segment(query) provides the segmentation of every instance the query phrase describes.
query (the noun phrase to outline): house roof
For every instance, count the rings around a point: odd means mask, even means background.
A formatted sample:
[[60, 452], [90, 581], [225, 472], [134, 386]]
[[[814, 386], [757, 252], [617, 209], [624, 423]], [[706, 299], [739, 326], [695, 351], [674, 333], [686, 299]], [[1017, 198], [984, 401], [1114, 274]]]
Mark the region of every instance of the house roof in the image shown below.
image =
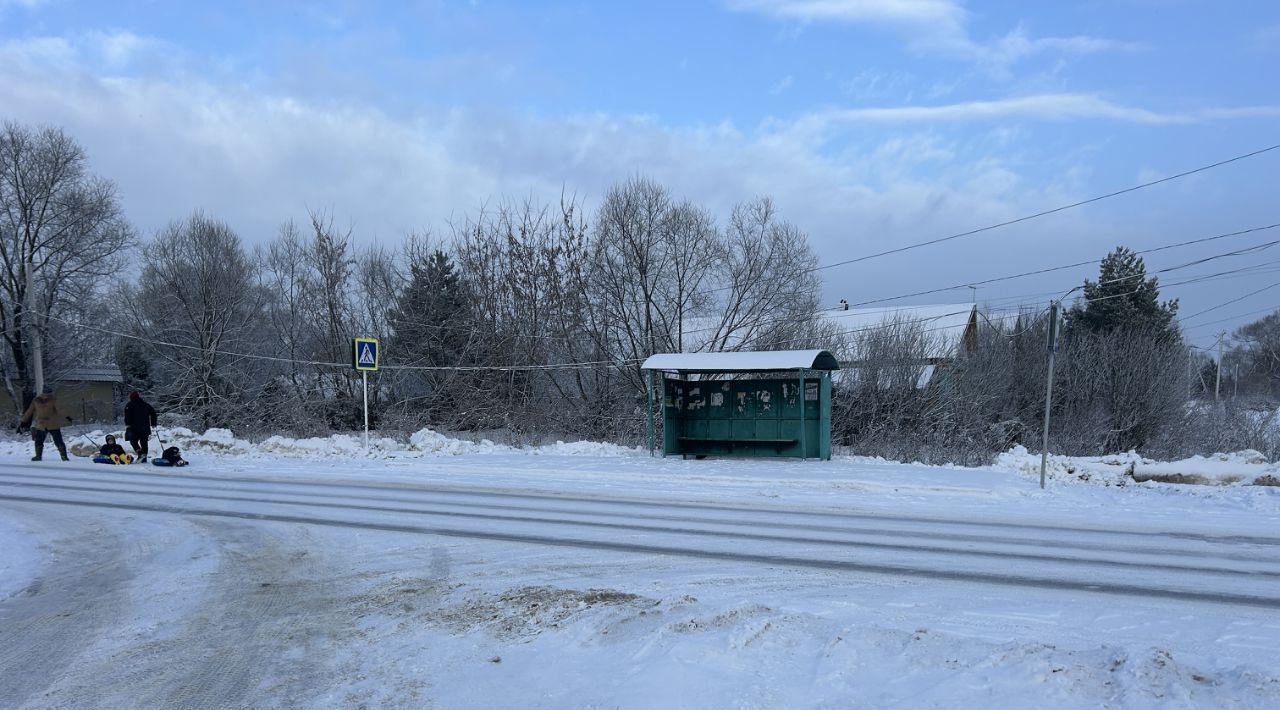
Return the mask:
[[89, 366], [76, 368], [65, 371], [58, 377], [58, 381], [65, 382], [122, 382], [123, 378], [118, 367], [106, 365], [99, 366]]
[[720, 372], [753, 372], [807, 369], [818, 370], [839, 370], [839, 364], [833, 355], [825, 350], [785, 350], [781, 351], [761, 351], [694, 353], [668, 353], [651, 355], [642, 365], [642, 369], [709, 373]]

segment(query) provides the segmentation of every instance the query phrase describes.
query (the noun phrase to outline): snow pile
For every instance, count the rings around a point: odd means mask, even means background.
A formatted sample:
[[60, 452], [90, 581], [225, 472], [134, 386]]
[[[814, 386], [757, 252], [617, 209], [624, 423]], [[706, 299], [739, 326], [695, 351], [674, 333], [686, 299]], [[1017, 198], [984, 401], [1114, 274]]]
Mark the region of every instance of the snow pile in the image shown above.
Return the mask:
[[[558, 441], [553, 444], [523, 449], [498, 444], [488, 439], [477, 441], [453, 438], [427, 427], [409, 436], [407, 443], [385, 436], [371, 435], [367, 450], [361, 434], [334, 434], [323, 437], [295, 438], [276, 435], [257, 443], [238, 438], [229, 429], [213, 428], [201, 433], [182, 427], [171, 427], [158, 432], [165, 446], [178, 446], [184, 453], [233, 455], [254, 458], [286, 458], [309, 459], [342, 458], [422, 458], [511, 453], [554, 456], [628, 457], [644, 454], [644, 450], [607, 443], [583, 441], [569, 442]], [[100, 444], [108, 432], [122, 438], [120, 431], [94, 430], [69, 442], [73, 454], [92, 457], [97, 451], [97, 445], [90, 443], [90, 439]], [[30, 450], [30, 440], [25, 438], [16, 443], [0, 442], [0, 454], [15, 456]], [[152, 435], [152, 448], [157, 454], [161, 447], [159, 439]]]
[[[1147, 482], [1181, 483], [1207, 485], [1280, 485], [1280, 465], [1268, 463], [1265, 457], [1254, 449], [1231, 453], [1218, 453], [1207, 456], [1196, 456], [1178, 461], [1161, 462], [1145, 458], [1133, 452], [1097, 457], [1074, 457], [1049, 454], [1045, 475], [1048, 479], [1084, 482], [1108, 486]], [[992, 467], [1039, 477], [1041, 457], [1019, 445], [997, 456]]]
[[1267, 462], [1266, 457], [1253, 449], [1232, 453], [1219, 453], [1208, 456], [1195, 456], [1181, 461], [1167, 462], [1141, 461], [1135, 468], [1135, 480], [1164, 480], [1176, 482], [1230, 484], [1239, 482], [1254, 483], [1265, 483], [1262, 479], [1267, 477], [1276, 478], [1280, 468]]
[[479, 442], [474, 442], [452, 438], [428, 428], [424, 428], [410, 436], [409, 444], [412, 451], [432, 456], [452, 456], [479, 453], [494, 453], [502, 451], [511, 451], [510, 447], [500, 446], [487, 439], [483, 439]]
[[[1134, 468], [1141, 459], [1138, 455], [1130, 453], [1101, 457], [1071, 457], [1050, 454], [1046, 467], [1046, 478], [1050, 480], [1062, 480], [1086, 482], [1102, 485], [1123, 485], [1134, 482], [1132, 475]], [[1038, 477], [1041, 465], [1041, 454], [1029, 452], [1024, 446], [1018, 445], [996, 457], [993, 466], [998, 469], [1008, 470]]]
[[200, 434], [184, 427], [171, 427], [157, 432], [153, 440], [165, 446], [177, 446], [184, 451], [196, 450], [216, 453], [249, 454], [256, 452], [254, 445], [247, 441], [235, 438], [231, 430], [223, 428], [212, 428]]
[[627, 447], [610, 443], [583, 441], [567, 442], [557, 441], [553, 444], [543, 445], [532, 450], [531, 453], [543, 455], [616, 457], [647, 456], [649, 452], [639, 447]]
[[256, 445], [257, 454], [303, 458], [312, 458], [333, 456], [348, 457], [364, 457], [402, 448], [400, 444], [391, 438], [381, 437], [371, 437], [368, 451], [364, 446], [362, 436], [345, 434], [336, 434], [326, 437], [314, 437], [299, 439], [280, 436], [272, 436]]

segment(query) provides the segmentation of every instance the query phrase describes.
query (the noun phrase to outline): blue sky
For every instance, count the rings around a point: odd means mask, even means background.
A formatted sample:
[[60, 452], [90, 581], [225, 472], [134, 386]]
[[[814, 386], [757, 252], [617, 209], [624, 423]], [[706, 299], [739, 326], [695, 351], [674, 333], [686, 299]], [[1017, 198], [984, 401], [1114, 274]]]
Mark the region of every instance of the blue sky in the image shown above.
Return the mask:
[[[556, 199], [566, 189], [591, 205], [610, 184], [639, 172], [724, 216], [735, 201], [771, 194], [784, 216], [809, 233], [824, 264], [981, 226], [1110, 191], [1280, 142], [1280, 3], [1123, 0], [1044, 3], [943, 0], [719, 0], [679, 2], [429, 2], [197, 3], [0, 0], [0, 118], [62, 125], [87, 145], [95, 170], [118, 181], [129, 214], [145, 233], [198, 207], [230, 221], [251, 244], [268, 240], [281, 221], [326, 207], [364, 239], [393, 242], [410, 230], [445, 232], [448, 220], [502, 198]], [[1116, 243], [1142, 248], [1277, 222], [1278, 152], [1123, 198], [952, 243], [828, 271], [824, 296], [856, 302], [1102, 256]], [[1273, 283], [1264, 272], [1168, 290], [1189, 314]], [[1009, 306], [1092, 274], [1082, 270], [983, 288], [977, 298]], [[1279, 288], [1209, 313], [1200, 322], [1280, 305]], [[1151, 256], [1151, 268], [1171, 266], [1230, 248], [1218, 243]], [[1217, 262], [1220, 270], [1270, 261], [1266, 253]], [[1202, 345], [1227, 323], [1191, 331]], [[1226, 242], [1232, 248], [1266, 241], [1266, 233]], [[925, 300], [967, 300], [968, 290]]]

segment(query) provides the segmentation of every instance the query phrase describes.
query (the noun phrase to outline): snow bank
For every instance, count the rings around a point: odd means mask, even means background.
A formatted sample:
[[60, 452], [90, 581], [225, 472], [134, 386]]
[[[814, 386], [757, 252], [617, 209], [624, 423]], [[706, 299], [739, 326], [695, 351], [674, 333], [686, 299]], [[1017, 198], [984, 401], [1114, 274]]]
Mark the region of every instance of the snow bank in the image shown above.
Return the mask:
[[[1076, 457], [1049, 455], [1045, 474], [1048, 479], [1089, 483], [1108, 486], [1147, 482], [1182, 483], [1209, 485], [1280, 485], [1280, 464], [1269, 463], [1261, 453], [1251, 450], [1231, 453], [1218, 453], [1207, 456], [1196, 456], [1178, 461], [1162, 462], [1145, 458], [1133, 452], [1097, 457]], [[1038, 477], [1040, 472], [1041, 456], [1030, 452], [1023, 446], [1018, 446], [997, 456], [992, 467]]]
[[[324, 437], [296, 438], [275, 435], [256, 443], [235, 436], [231, 430], [217, 427], [200, 433], [183, 427], [163, 428], [152, 441], [153, 454], [174, 444], [189, 454], [215, 454], [251, 458], [332, 459], [389, 459], [449, 457], [467, 455], [516, 454], [543, 456], [622, 458], [647, 456], [645, 449], [601, 442], [575, 441], [520, 448], [499, 444], [487, 439], [476, 441], [455, 438], [428, 428], [415, 432], [405, 441], [373, 434], [367, 450], [360, 434], [334, 434]], [[1280, 463], [1271, 463], [1258, 451], [1248, 450], [1166, 462], [1151, 460], [1133, 452], [1096, 457], [1049, 456], [1047, 471], [1048, 479], [1105, 486], [1122, 486], [1148, 482], [1212, 485], [1255, 485], [1280, 486]], [[1019, 445], [997, 456], [990, 469], [1039, 478], [1040, 456]], [[98, 447], [89, 440], [100, 443], [108, 432], [121, 436], [120, 430], [95, 430], [82, 434], [64, 430], [71, 453], [84, 457], [94, 455]], [[15, 458], [31, 455], [30, 438], [0, 437], [0, 456]], [[877, 457], [839, 455], [834, 458], [845, 465], [888, 466], [898, 463]], [[932, 468], [959, 470], [963, 467], [946, 465]]]
[[487, 439], [483, 439], [479, 442], [474, 442], [452, 438], [428, 428], [420, 430], [412, 435], [409, 440], [409, 445], [412, 451], [427, 455], [440, 456], [450, 456], [479, 453], [494, 453], [502, 451], [511, 451], [511, 447], [501, 446]]
[[531, 449], [530, 453], [541, 455], [576, 456], [615, 457], [642, 456], [648, 456], [648, 451], [640, 447], [627, 447], [610, 443], [583, 441], [569, 442], [557, 441], [553, 444], [545, 445]]
[[[414, 433], [404, 442], [385, 436], [371, 435], [368, 450], [364, 447], [362, 435], [356, 434], [335, 434], [324, 437], [296, 438], [275, 435], [257, 443], [238, 438], [228, 429], [214, 428], [201, 433], [182, 427], [159, 429], [159, 438], [153, 436], [152, 447], [157, 454], [161, 449], [160, 438], [165, 446], [178, 446], [184, 453], [221, 454], [257, 458], [288, 458], [311, 459], [340, 458], [424, 458], [480, 454], [523, 453], [534, 455], [611, 457], [638, 456], [644, 451], [608, 443], [581, 441], [567, 443], [562, 441], [548, 445], [521, 449], [499, 444], [487, 439], [478, 442], [454, 438], [428, 428]], [[71, 449], [78, 456], [93, 456], [98, 448], [90, 440], [100, 443], [108, 432], [121, 436], [118, 431], [93, 430], [84, 435], [77, 435]], [[0, 452], [15, 456], [30, 449], [29, 439], [18, 443], [0, 442]]]

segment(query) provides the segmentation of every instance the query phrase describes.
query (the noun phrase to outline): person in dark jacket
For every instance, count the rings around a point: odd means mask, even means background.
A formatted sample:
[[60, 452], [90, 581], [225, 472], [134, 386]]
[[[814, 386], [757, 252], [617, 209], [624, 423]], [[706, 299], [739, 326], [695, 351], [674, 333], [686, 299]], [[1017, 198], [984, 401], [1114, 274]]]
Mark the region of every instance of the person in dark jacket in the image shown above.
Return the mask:
[[157, 414], [153, 407], [141, 398], [140, 392], [134, 391], [129, 394], [129, 400], [124, 409], [124, 422], [126, 426], [126, 438], [136, 453], [140, 462], [146, 462], [148, 455], [148, 440], [152, 429], [157, 423]]
[[51, 387], [45, 387], [43, 393], [33, 399], [23, 414], [18, 427], [18, 433], [30, 425], [32, 431], [35, 453], [31, 461], [41, 461], [44, 443], [47, 435], [52, 437], [63, 461], [68, 461], [67, 449], [60, 431], [63, 419], [70, 424], [73, 419], [63, 411]]

